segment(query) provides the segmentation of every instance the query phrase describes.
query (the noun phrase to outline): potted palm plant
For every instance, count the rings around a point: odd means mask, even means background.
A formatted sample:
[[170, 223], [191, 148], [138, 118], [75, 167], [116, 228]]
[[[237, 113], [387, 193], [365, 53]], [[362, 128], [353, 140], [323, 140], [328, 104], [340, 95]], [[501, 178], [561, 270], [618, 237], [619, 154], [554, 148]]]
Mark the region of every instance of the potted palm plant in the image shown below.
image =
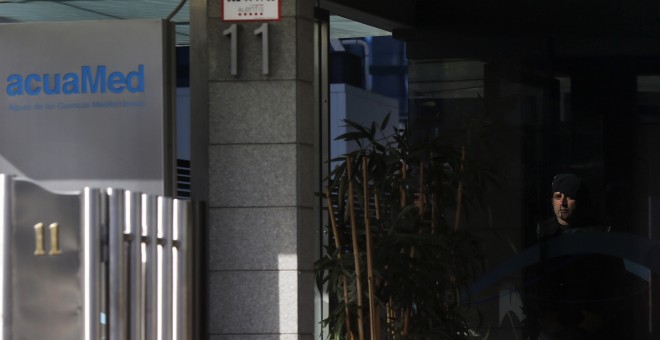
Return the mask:
[[367, 127], [351, 121], [344, 121], [352, 130], [337, 139], [358, 144], [358, 149], [332, 161], [334, 167], [327, 179], [327, 186], [324, 196], [327, 201], [329, 242], [324, 256], [315, 263], [318, 288], [327, 293], [331, 300], [331, 309], [323, 324], [332, 339], [446, 339], [467, 338], [471, 333], [471, 324], [465, 316], [464, 303], [468, 286], [482, 266], [483, 258], [478, 240], [461, 226], [461, 219], [470, 203], [476, 202], [493, 175], [481, 168], [476, 172], [476, 163], [469, 155], [470, 134], [475, 134], [474, 126], [457, 135], [446, 134], [441, 137], [411, 139], [407, 132], [396, 128], [387, 133], [389, 116], [384, 121]]

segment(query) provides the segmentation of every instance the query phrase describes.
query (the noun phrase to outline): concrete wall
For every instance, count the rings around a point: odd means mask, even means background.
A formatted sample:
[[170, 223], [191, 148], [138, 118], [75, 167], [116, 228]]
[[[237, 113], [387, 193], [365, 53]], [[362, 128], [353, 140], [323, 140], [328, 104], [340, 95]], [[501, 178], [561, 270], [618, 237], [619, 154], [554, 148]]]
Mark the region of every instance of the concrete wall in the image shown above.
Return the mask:
[[[270, 75], [261, 75], [261, 39], [253, 33], [262, 23], [238, 23], [238, 76], [230, 75], [230, 39], [222, 33], [232, 24], [221, 21], [221, 1], [192, 0], [191, 5], [191, 66], [192, 134], [208, 134], [193, 141], [192, 162], [194, 199], [206, 198], [208, 205], [208, 229], [204, 242], [207, 257], [202, 269], [205, 273], [206, 296], [201, 297], [207, 305], [208, 339], [312, 339], [314, 328], [314, 285], [313, 269], [315, 236], [319, 228], [314, 208], [315, 154], [316, 130], [314, 126], [314, 43], [313, 0], [282, 0], [282, 21], [269, 23], [270, 47]], [[208, 162], [208, 173], [200, 174], [204, 162]], [[202, 181], [199, 177], [207, 177], [207, 188]]]

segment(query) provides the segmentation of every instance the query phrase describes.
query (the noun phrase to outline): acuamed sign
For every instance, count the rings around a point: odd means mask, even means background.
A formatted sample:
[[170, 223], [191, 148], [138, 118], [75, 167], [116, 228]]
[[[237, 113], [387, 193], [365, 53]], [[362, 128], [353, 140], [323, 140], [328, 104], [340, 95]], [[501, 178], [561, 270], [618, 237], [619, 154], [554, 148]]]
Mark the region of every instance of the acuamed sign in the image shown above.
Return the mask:
[[230, 22], [233, 21], [278, 21], [281, 17], [281, 0], [222, 0], [222, 20]]
[[84, 186], [113, 187], [164, 195], [171, 195], [173, 161], [171, 110], [173, 98], [168, 64], [172, 46], [167, 23], [161, 20], [103, 20], [105, 21], [0, 24], [0, 150], [0, 172], [31, 178], [50, 190], [61, 191], [78, 190]]
[[76, 73], [72, 72], [67, 73], [43, 74], [33, 73], [26, 75], [14, 74], [7, 76], [7, 96], [19, 96], [23, 95], [36, 96], [41, 94], [52, 95], [66, 94], [65, 95], [88, 93], [104, 93], [109, 92], [117, 94], [127, 91], [131, 93], [140, 93], [144, 92], [144, 65], [140, 64], [137, 70], [126, 73], [119, 71], [112, 72], [108, 75], [106, 65], [98, 65], [94, 68], [88, 65], [81, 66], [80, 72]]

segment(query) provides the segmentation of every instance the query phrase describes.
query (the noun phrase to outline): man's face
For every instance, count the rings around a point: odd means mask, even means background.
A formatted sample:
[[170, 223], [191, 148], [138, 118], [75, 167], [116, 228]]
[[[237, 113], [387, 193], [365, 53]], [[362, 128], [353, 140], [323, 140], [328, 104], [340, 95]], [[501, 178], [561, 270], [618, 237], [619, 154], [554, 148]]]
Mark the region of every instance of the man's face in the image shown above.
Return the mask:
[[552, 199], [554, 211], [556, 215], [558, 222], [562, 225], [569, 225], [570, 218], [574, 215], [576, 204], [576, 200], [560, 192], [555, 192]]

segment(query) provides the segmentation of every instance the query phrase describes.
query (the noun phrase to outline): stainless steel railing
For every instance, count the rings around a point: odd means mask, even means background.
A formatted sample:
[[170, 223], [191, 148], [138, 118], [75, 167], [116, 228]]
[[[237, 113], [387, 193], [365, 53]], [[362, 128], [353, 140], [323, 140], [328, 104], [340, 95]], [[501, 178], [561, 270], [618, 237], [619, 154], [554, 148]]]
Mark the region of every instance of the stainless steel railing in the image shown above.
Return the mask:
[[[87, 188], [78, 193], [62, 194], [51, 193], [30, 181], [0, 174], [0, 293], [0, 305], [2, 309], [0, 340], [43, 337], [56, 340], [71, 340], [73, 333], [85, 340], [109, 339], [116, 340], [175, 340], [192, 339], [192, 275], [193, 253], [191, 247], [193, 220], [192, 202], [112, 188], [106, 190]], [[45, 247], [58, 247], [57, 252], [14, 253], [14, 247]], [[41, 304], [17, 298], [33, 291], [38, 296], [47, 296], [49, 303]], [[58, 227], [49, 234], [41, 231], [44, 221]], [[76, 261], [66, 260], [66, 267], [59, 263], [66, 258], [80, 260]], [[40, 273], [34, 273], [35, 268], [48, 268]], [[40, 233], [31, 238], [38, 224]], [[48, 292], [65, 292], [58, 295]]]

